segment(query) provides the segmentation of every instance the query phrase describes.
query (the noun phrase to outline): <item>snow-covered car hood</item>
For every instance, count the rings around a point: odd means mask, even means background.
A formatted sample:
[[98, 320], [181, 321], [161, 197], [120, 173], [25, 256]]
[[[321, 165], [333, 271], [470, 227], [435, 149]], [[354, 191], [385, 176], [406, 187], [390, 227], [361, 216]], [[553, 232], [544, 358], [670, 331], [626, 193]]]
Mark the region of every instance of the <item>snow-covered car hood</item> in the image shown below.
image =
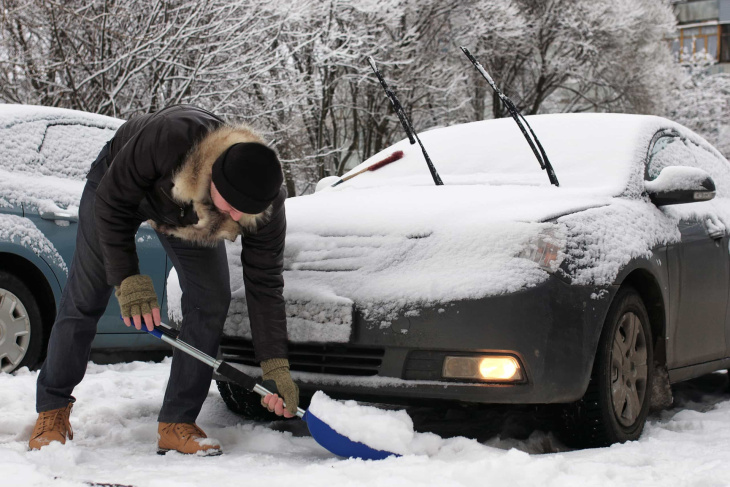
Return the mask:
[[[546, 230], [559, 237], [564, 233], [561, 225], [543, 220], [576, 211], [611, 204], [612, 198], [590, 194], [586, 191], [534, 186], [453, 186], [386, 187], [325, 192], [287, 200], [288, 225], [284, 274], [290, 340], [295, 341], [315, 341], [346, 342], [350, 336], [353, 311], [356, 307], [368, 320], [385, 326], [400, 313], [414, 312], [424, 305], [445, 305], [449, 302], [511, 292], [541, 283], [550, 275], [534, 261], [518, 256]], [[226, 328], [227, 335], [250, 336], [241, 272], [231, 271], [234, 299]], [[229, 247], [231, 266], [240, 266], [237, 244]]]
[[495, 230], [495, 226], [507, 222], [539, 222], [591, 207], [609, 204], [613, 198], [608, 195], [597, 194], [591, 189], [561, 188], [533, 185], [459, 185], [433, 186], [358, 188], [343, 190], [322, 191], [313, 195], [287, 199], [288, 236], [300, 233], [346, 236], [351, 235], [376, 235], [380, 234], [414, 236], [443, 232], [452, 233], [465, 227], [466, 232], [475, 235], [484, 229]]

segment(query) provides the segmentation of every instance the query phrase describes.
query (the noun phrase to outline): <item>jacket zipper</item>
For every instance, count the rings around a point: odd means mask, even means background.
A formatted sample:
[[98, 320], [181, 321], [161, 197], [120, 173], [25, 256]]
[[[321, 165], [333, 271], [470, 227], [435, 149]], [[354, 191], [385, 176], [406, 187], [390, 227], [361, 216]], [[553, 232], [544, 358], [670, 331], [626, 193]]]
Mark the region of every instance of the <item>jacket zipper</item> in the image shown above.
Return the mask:
[[180, 210], [180, 218], [184, 218], [184, 207], [179, 206], [179, 205], [176, 201], [172, 199], [172, 197], [167, 194], [164, 190], [164, 189], [160, 188], [161, 193], [174, 205]]

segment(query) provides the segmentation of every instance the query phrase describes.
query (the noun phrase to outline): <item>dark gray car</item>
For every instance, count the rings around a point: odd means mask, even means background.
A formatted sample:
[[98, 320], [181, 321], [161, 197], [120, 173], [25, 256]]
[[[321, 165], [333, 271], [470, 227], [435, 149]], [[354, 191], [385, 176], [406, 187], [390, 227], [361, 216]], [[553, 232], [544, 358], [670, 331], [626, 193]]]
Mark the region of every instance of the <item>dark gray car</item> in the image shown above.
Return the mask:
[[[551, 159], [561, 185], [552, 187], [511, 120], [492, 120], [428, 131], [421, 137], [445, 183], [434, 187], [420, 151], [403, 140], [363, 163], [364, 167], [403, 149], [404, 158], [376, 172], [364, 174], [340, 186], [288, 201], [287, 269], [285, 275], [292, 370], [305, 395], [319, 389], [335, 397], [410, 404], [436, 400], [464, 403], [560, 404], [566, 440], [580, 445], [602, 445], [639, 438], [652, 400], [658, 407], [667, 401], [669, 384], [730, 366], [728, 300], [729, 282], [730, 166], [725, 158], [698, 135], [668, 120], [649, 116], [587, 114], [528, 117]], [[225, 359], [256, 373], [241, 283], [233, 283], [234, 296], [222, 351]], [[221, 393], [231, 409], [250, 414], [258, 401], [230, 383], [220, 382]], [[232, 250], [231, 266], [240, 266]]]

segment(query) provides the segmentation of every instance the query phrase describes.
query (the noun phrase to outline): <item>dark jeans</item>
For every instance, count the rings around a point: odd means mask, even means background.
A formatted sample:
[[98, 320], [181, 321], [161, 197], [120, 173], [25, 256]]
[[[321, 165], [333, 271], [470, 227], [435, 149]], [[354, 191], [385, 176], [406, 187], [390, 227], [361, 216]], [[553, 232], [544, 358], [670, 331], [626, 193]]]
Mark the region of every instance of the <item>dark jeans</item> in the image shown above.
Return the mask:
[[[81, 199], [75, 252], [48, 345], [47, 357], [38, 378], [36, 409], [41, 412], [63, 407], [75, 400], [71, 392], [84, 376], [98, 321], [105, 311], [114, 287], [107, 284], [100, 244], [97, 237], [94, 219], [94, 203], [98, 182], [89, 176]], [[198, 246], [177, 238], [157, 233], [160, 241], [176, 269], [182, 290], [182, 306], [183, 320], [179, 337], [204, 353], [216, 356], [230, 301], [229, 273], [224, 242], [213, 248]], [[158, 422], [195, 422], [209, 389], [212, 377], [212, 368], [183, 353], [174, 350], [170, 376]], [[100, 159], [106, 154], [103, 150]]]

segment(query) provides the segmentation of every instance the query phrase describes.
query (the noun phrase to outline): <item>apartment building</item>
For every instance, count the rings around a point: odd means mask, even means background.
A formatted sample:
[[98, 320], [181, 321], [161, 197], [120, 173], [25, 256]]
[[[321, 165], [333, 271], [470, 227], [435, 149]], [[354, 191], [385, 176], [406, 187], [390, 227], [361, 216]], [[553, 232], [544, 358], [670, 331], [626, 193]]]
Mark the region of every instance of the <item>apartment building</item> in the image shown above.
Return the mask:
[[672, 41], [672, 51], [681, 59], [689, 54], [705, 51], [714, 58], [717, 63], [712, 69], [713, 72], [725, 72], [730, 73], [730, 0], [687, 0], [672, 2], [678, 22], [678, 31]]

